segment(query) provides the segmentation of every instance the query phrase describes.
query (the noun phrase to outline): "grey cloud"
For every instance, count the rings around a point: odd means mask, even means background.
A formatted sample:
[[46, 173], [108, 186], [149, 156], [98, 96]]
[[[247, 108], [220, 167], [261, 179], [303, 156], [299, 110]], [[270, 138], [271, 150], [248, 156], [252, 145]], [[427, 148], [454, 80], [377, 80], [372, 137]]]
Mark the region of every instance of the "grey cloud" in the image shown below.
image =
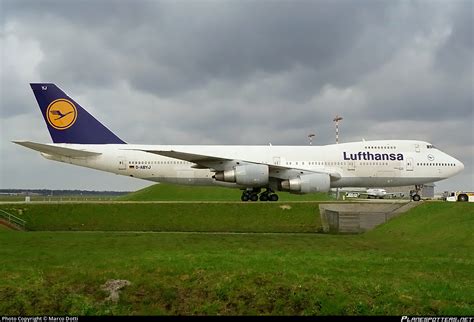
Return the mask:
[[[23, 20], [33, 20], [34, 24], [40, 27], [44, 23], [48, 24], [51, 28], [41, 30], [45, 32], [52, 29], [59, 28], [63, 25], [57, 22], [57, 18], [66, 20], [71, 24], [77, 26], [79, 30], [84, 27], [93, 28], [123, 28], [124, 26], [133, 27], [144, 23], [155, 17], [161, 12], [159, 1], [140, 1], [126, 0], [122, 1], [106, 0], [99, 1], [91, 0], [84, 0], [78, 1], [68, 0], [64, 1], [50, 0], [37, 1], [35, 0], [2, 0], [2, 10], [3, 8], [2, 22], [12, 17], [20, 18]], [[75, 34], [70, 34], [72, 40]]]
[[449, 39], [437, 53], [437, 59], [438, 67], [448, 74], [453, 74], [455, 75], [467, 73], [474, 73], [473, 59], [474, 43], [474, 3], [471, 1], [463, 1], [461, 5], [456, 8], [452, 15], [452, 30]]
[[[51, 81], [56, 83], [123, 139], [131, 143], [175, 144], [307, 144], [307, 133], [316, 132], [316, 144], [334, 143], [334, 127], [332, 119], [336, 113], [342, 114], [341, 141], [383, 138], [412, 138], [425, 139], [443, 147], [446, 152], [458, 153], [467, 166], [466, 175], [454, 178], [451, 185], [472, 186], [474, 168], [472, 150], [473, 132], [472, 1], [444, 2], [419, 1], [405, 2], [379, 1], [227, 1], [223, 2], [127, 1], [3, 1], [2, 5], [0, 42], [9, 50], [3, 50], [1, 70], [1, 99], [2, 137], [0, 144], [2, 157], [0, 187], [21, 186], [34, 171], [20, 170], [18, 159], [23, 170], [38, 163], [40, 171], [46, 173], [52, 165], [32, 152], [21, 152], [7, 140], [18, 137], [50, 141], [28, 85], [28, 81]], [[100, 175], [100, 184], [95, 181], [99, 172], [55, 165], [65, 173], [75, 172], [74, 182], [64, 183], [72, 188], [86, 185], [136, 187], [128, 180], [121, 181], [110, 175]], [[40, 176], [33, 183], [59, 187], [56, 181]], [[12, 38], [19, 45], [12, 49]]]
[[[70, 73], [64, 77], [64, 81], [106, 84], [119, 76], [127, 78], [135, 88], [163, 95], [168, 95], [201, 86], [214, 79], [226, 79], [240, 82], [252, 76], [255, 72], [278, 73], [300, 66], [313, 71], [318, 76], [304, 79], [312, 82], [314, 87], [328, 81], [334, 83], [345, 80], [348, 73], [334, 73], [329, 66], [337, 66], [341, 61], [352, 60], [348, 54], [367, 23], [375, 25], [381, 22], [379, 16], [390, 6], [384, 3], [369, 1], [367, 8], [353, 1], [328, 2], [299, 1], [298, 5], [288, 2], [261, 2], [185, 3], [159, 2], [155, 3], [141, 2], [139, 7], [132, 2], [109, 6], [110, 2], [80, 1], [74, 4], [22, 3], [13, 9], [7, 10], [28, 18], [35, 14], [41, 17], [32, 30], [30, 25], [24, 32], [36, 34], [48, 59], [41, 66], [41, 74], [47, 77], [57, 74], [57, 70], [69, 69]], [[353, 77], [361, 71], [363, 63], [350, 64]], [[96, 65], [102, 68], [91, 70], [90, 65]], [[373, 64], [377, 59], [373, 58], [368, 60]]]

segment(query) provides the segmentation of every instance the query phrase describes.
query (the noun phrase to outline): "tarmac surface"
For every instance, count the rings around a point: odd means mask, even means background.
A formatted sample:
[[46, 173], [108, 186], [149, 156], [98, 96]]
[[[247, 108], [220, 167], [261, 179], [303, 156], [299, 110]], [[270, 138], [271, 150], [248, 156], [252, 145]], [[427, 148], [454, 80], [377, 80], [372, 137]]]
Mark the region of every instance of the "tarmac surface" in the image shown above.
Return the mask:
[[169, 204], [175, 203], [192, 204], [241, 204], [243, 205], [248, 204], [277, 203], [275, 204], [296, 203], [339, 203], [343, 204], [358, 203], [366, 203], [370, 204], [375, 203], [385, 203], [389, 204], [400, 203], [406, 203], [411, 201], [404, 199], [356, 199], [354, 200], [337, 201], [333, 200], [321, 201], [316, 200], [292, 201], [262, 202], [258, 201], [254, 202], [248, 201], [249, 202], [235, 201], [114, 201], [108, 200], [104, 201], [96, 200], [62, 200], [40, 201], [31, 201], [27, 202], [23, 201], [0, 201], [0, 204], [80, 204], [84, 203], [99, 204]]

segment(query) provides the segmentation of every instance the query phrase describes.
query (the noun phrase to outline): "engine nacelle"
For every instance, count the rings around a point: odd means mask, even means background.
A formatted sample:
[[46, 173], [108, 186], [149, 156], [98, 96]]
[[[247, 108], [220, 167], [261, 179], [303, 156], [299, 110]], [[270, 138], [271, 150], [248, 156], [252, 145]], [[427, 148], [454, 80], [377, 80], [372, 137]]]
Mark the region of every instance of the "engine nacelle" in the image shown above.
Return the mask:
[[255, 164], [249, 164], [247, 165], [240, 165], [231, 170], [222, 171], [216, 172], [214, 178], [219, 181], [230, 182], [234, 182], [240, 185], [248, 187], [260, 187], [268, 184], [269, 178], [269, 169], [267, 165]]
[[303, 175], [287, 180], [281, 182], [282, 189], [299, 193], [305, 193], [326, 192], [330, 190], [330, 178], [328, 174], [306, 174], [308, 175]]

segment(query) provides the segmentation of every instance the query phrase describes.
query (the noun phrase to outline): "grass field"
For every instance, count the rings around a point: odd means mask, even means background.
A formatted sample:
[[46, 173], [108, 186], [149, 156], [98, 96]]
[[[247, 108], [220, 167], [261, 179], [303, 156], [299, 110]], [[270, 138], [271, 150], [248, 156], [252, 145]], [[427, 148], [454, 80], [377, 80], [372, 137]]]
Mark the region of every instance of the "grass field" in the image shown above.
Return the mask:
[[[0, 232], [0, 313], [9, 315], [88, 314], [317, 314], [470, 315], [474, 315], [474, 209], [473, 204], [425, 203], [402, 216], [395, 218], [371, 232], [357, 236], [312, 234], [222, 234], [107, 232]], [[99, 287], [109, 279], [126, 279], [133, 283], [122, 291], [119, 302], [115, 304], [104, 301], [108, 294]], [[258, 231], [260, 225], [268, 225], [269, 220], [252, 222]], [[229, 215], [215, 212], [214, 218]]]
[[[65, 196], [61, 195], [48, 196], [42, 195], [30, 195], [30, 201], [49, 202], [75, 201], [81, 202], [88, 201], [112, 201], [116, 200], [119, 196], [107, 195], [69, 195]], [[0, 195], [0, 202], [21, 202], [25, 201], [25, 195]]]
[[[220, 187], [200, 187], [175, 185], [161, 183], [163, 184], [157, 184], [117, 198], [117, 200], [128, 201], [240, 201], [241, 191], [237, 189], [224, 188]], [[321, 193], [302, 195], [296, 195], [283, 192], [277, 192], [281, 201], [317, 201], [332, 200], [327, 193]]]
[[241, 232], [314, 232], [319, 230], [321, 226], [318, 203], [239, 203], [102, 203], [98, 204], [88, 203], [16, 204], [0, 205], [0, 208], [27, 221], [26, 228], [30, 230], [71, 231], [188, 231]]
[[5, 226], [0, 224], [0, 231], [10, 230], [11, 229]]

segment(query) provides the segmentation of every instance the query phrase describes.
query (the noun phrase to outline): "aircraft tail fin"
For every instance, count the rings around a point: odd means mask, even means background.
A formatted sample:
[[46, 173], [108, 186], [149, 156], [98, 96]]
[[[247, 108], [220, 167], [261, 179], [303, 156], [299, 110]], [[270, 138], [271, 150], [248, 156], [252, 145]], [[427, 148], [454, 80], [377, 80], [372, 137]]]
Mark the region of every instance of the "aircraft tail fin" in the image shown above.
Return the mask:
[[58, 87], [54, 84], [48, 83], [32, 83], [30, 84], [54, 143], [98, 144], [124, 144], [126, 143], [108, 129], [65, 93]]

